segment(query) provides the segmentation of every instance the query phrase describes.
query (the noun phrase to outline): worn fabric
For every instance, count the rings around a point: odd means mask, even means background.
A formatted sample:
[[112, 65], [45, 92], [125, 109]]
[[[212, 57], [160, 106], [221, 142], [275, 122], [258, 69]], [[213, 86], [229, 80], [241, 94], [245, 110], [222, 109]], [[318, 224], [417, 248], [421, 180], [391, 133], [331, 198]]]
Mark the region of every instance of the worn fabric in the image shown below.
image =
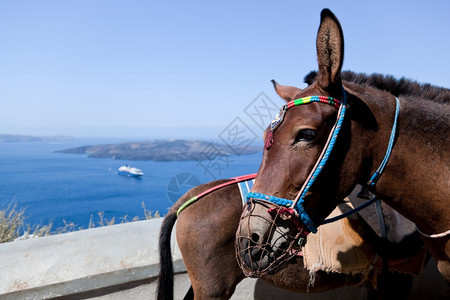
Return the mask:
[[[328, 272], [335, 272], [349, 274], [362, 274], [366, 279], [372, 268], [372, 265], [377, 257], [373, 250], [363, 240], [364, 233], [362, 227], [358, 221], [357, 216], [353, 215], [350, 217], [331, 223], [320, 226], [317, 233], [308, 235], [307, 242], [303, 249], [304, 263], [305, 266], [312, 274], [320, 270]], [[353, 207], [349, 201], [345, 201], [336, 208], [329, 217], [333, 217], [339, 215], [352, 209]]]

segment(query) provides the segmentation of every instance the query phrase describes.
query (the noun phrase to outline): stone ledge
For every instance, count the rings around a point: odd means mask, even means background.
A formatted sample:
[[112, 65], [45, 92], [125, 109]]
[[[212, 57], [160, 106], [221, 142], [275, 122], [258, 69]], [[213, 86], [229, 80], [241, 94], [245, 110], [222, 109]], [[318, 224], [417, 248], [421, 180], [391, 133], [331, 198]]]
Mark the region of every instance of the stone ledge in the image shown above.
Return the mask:
[[[162, 218], [144, 221], [109, 226], [45, 237], [12, 242], [0, 245], [0, 298], [23, 299], [44, 299], [88, 292], [122, 284], [157, 277], [159, 270], [158, 239]], [[172, 244], [175, 272], [184, 272], [185, 268], [173, 235]]]
[[[124, 299], [155, 299], [159, 266], [158, 243], [159, 231], [163, 218], [122, 224], [45, 237], [0, 244], [0, 299], [77, 299], [117, 300]], [[364, 287], [346, 287], [333, 291], [317, 294], [298, 294], [278, 289], [260, 280], [247, 278], [239, 284], [231, 300], [250, 299], [301, 299], [305, 300], [334, 299], [366, 299]], [[408, 299], [445, 299], [450, 292], [450, 287], [437, 272], [435, 263], [432, 259], [427, 265], [422, 275], [414, 279], [412, 292]], [[190, 282], [174, 237], [176, 232], [172, 232], [172, 253], [174, 260], [175, 281], [174, 294], [175, 299], [182, 299], [189, 288]]]

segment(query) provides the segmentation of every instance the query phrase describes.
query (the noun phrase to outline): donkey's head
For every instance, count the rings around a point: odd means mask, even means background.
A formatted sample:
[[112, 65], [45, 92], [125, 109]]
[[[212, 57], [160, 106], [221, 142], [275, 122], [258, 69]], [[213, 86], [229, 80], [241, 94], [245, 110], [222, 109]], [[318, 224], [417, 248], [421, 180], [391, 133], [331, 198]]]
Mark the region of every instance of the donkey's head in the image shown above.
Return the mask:
[[[248, 204], [243, 213], [237, 235], [237, 254], [241, 264], [248, 274], [258, 276], [273, 270], [296, 253], [309, 232], [313, 231], [336, 206], [338, 202], [352, 190], [355, 185], [350, 180], [346, 183], [328, 179], [346, 176], [355, 177], [357, 170], [350, 168], [346, 168], [351, 174], [342, 174], [341, 168], [348, 143], [346, 132], [350, 126], [344, 118], [346, 94], [342, 87], [341, 72], [344, 45], [342, 30], [337, 18], [326, 8], [321, 14], [321, 20], [317, 38], [318, 74], [315, 82], [303, 90], [293, 87], [282, 86], [273, 81], [276, 93], [287, 102], [280, 113], [265, 131], [265, 147], [261, 164], [254, 187], [249, 195]], [[319, 163], [325, 159], [326, 163]]]

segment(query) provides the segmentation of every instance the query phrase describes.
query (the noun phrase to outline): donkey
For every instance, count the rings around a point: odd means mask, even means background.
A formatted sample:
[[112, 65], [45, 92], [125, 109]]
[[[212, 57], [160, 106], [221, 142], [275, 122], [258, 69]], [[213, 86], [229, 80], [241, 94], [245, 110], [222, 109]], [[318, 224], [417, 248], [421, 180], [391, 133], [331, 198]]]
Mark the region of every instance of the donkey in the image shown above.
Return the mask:
[[[262, 249], [273, 253], [271, 241], [276, 224], [287, 219], [301, 223], [301, 226], [287, 226], [293, 238], [288, 239], [289, 250], [294, 250], [299, 239], [304, 240], [310, 232], [314, 233], [338, 204], [359, 184], [364, 187], [362, 195], [375, 194], [383, 201], [416, 224], [427, 247], [438, 263], [438, 269], [446, 280], [450, 282], [450, 206], [449, 171], [450, 93], [449, 89], [417, 84], [409, 87], [410, 92], [401, 92], [400, 83], [396, 82], [397, 95], [381, 85], [343, 80], [342, 69], [344, 54], [343, 29], [331, 10], [323, 9], [316, 43], [318, 62], [318, 71], [310, 86], [304, 89], [276, 86], [277, 92], [287, 103], [276, 118], [265, 131], [265, 148], [255, 184], [248, 196], [250, 204], [243, 212], [237, 236], [237, 246], [247, 250], [240, 253], [239, 258], [243, 266], [250, 269], [255, 268], [248, 258], [251, 253], [260, 253]], [[284, 254], [277, 256], [281, 261], [290, 258]]]

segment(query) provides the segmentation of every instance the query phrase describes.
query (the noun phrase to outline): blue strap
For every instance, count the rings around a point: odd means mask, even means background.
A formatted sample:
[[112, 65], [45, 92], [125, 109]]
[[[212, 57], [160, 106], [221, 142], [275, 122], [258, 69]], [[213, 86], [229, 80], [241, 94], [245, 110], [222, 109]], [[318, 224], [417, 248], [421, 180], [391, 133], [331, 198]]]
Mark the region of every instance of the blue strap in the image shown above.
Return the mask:
[[327, 219], [322, 222], [322, 224], [325, 224], [334, 222], [347, 217], [369, 206], [380, 199], [376, 198], [378, 197], [374, 197], [361, 205], [349, 211], [338, 216]]
[[[281, 206], [289, 207], [293, 204], [292, 200], [285, 199], [259, 193], [249, 192], [247, 195], [247, 199], [253, 198], [254, 199], [259, 199], [268, 201]], [[347, 217], [369, 206], [380, 199], [376, 197], [374, 197], [361, 205], [353, 209], [338, 216], [327, 219], [322, 222], [322, 224], [326, 224], [334, 222]], [[306, 212], [302, 214], [299, 213], [302, 220], [307, 227], [311, 232], [316, 233], [317, 230]]]
[[[332, 132], [330, 133], [331, 137], [327, 147], [318, 165], [313, 171], [312, 175], [306, 183], [301, 195], [293, 208], [297, 211], [302, 221], [306, 226], [310, 232], [316, 233], [317, 229], [312, 220], [306, 212], [303, 207], [304, 197], [322, 170], [326, 163], [338, 137], [345, 115], [346, 109], [346, 93], [344, 88], [342, 86], [342, 100], [340, 108], [340, 112], [337, 120]], [[265, 200], [280, 205], [287, 207], [291, 207], [294, 203], [294, 201], [263, 194], [259, 193], [249, 193], [246, 198], [251, 198]], [[281, 118], [278, 125], [282, 120]]]
[[387, 150], [383, 159], [380, 165], [376, 171], [374, 173], [369, 181], [367, 185], [371, 187], [374, 187], [382, 174], [390, 157], [393, 147], [395, 138], [397, 123], [399, 113], [400, 109], [400, 103], [397, 97], [395, 97], [396, 101], [396, 108], [394, 121], [389, 141]]
[[324, 167], [335, 144], [343, 122], [345, 116], [346, 108], [346, 93], [343, 88], [343, 94], [341, 114], [340, 115], [333, 132], [331, 133], [332, 137], [326, 150], [322, 158], [310, 179], [307, 184], [300, 197], [299, 205], [304, 202], [303, 198], [306, 194]]
[[280, 198], [273, 196], [260, 193], [251, 192], [247, 194], [247, 199], [251, 199], [249, 198], [264, 200], [271, 202], [275, 204], [280, 205], [287, 207], [291, 207], [294, 201], [283, 198]]
[[[292, 200], [285, 199], [259, 193], [257, 193], [251, 192], [247, 194], [247, 199], [258, 199], [268, 201], [281, 206], [290, 207], [292, 206], [294, 201]], [[296, 211], [297, 211], [303, 223], [307, 228], [309, 232], [315, 233], [317, 232], [317, 228], [315, 227], [313, 222], [309, 216], [304, 210], [302, 205], [296, 207]]]

